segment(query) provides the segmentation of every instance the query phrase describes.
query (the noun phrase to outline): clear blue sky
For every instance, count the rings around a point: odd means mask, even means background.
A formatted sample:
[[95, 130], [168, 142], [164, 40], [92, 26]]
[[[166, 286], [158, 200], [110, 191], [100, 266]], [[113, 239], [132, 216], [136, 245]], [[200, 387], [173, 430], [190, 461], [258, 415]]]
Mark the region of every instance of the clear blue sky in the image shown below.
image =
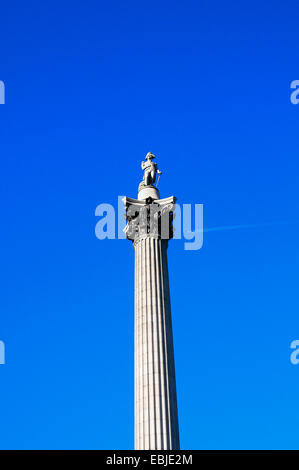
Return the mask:
[[140, 162], [149, 150], [156, 154], [163, 174], [159, 184], [162, 197], [176, 195], [180, 203], [204, 203], [204, 228], [257, 224], [257, 227], [205, 232], [203, 248], [196, 252], [183, 250], [183, 242], [173, 240], [169, 247], [169, 258], [181, 442], [184, 449], [243, 448], [299, 448], [299, 366], [290, 364], [290, 341], [299, 339], [298, 248], [298, 191], [299, 107], [290, 103], [290, 81], [299, 79], [298, 60], [299, 3], [295, 1], [130, 1], [17, 1], [1, 2], [1, 45], [0, 78], [6, 84], [6, 104], [0, 106], [1, 206], [0, 337], [6, 344], [6, 364], [0, 367], [0, 448], [76, 448], [133, 449], [133, 287], [134, 251], [128, 240], [97, 240], [94, 234], [96, 205], [105, 202], [116, 204], [118, 194], [135, 197], [141, 176]]

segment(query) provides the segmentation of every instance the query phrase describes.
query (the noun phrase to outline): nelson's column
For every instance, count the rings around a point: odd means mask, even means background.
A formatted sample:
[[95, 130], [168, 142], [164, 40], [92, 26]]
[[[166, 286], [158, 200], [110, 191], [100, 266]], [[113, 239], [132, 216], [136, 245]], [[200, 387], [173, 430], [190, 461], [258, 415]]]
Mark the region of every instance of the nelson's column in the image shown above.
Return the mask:
[[176, 389], [172, 327], [168, 274], [167, 255], [168, 240], [173, 236], [172, 222], [176, 198], [172, 196], [164, 199], [160, 199], [160, 193], [155, 185], [156, 175], [162, 175], [153, 159], [156, 157], [150, 151], [146, 156], [146, 161], [141, 163], [144, 176], [138, 190], [138, 200], [126, 197], [123, 200], [125, 206], [127, 225], [125, 229], [126, 237], [133, 242], [135, 253], [135, 450], [166, 450], [179, 449], [179, 436]]

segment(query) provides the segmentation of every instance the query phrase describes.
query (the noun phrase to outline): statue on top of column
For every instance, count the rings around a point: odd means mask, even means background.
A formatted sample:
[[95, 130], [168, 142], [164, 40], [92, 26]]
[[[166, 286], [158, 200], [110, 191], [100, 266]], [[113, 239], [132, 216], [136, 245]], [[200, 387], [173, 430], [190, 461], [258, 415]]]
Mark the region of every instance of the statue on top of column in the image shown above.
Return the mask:
[[150, 152], [148, 152], [145, 158], [147, 160], [141, 162], [141, 167], [144, 172], [143, 180], [140, 186], [152, 186], [155, 184], [156, 178], [156, 174], [161, 175], [162, 173], [158, 168], [157, 164], [152, 160], [156, 157]]

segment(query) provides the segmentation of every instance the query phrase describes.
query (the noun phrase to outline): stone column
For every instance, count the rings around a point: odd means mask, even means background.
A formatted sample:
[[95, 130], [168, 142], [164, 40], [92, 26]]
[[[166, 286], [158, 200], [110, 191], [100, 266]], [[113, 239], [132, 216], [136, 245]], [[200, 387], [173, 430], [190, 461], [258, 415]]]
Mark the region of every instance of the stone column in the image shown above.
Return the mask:
[[179, 449], [179, 437], [173, 341], [169, 286], [167, 256], [168, 239], [172, 237], [172, 221], [175, 198], [154, 200], [150, 197], [142, 201], [128, 198], [124, 198], [128, 224], [126, 228], [127, 237], [133, 241], [135, 252], [135, 450], [166, 450]]

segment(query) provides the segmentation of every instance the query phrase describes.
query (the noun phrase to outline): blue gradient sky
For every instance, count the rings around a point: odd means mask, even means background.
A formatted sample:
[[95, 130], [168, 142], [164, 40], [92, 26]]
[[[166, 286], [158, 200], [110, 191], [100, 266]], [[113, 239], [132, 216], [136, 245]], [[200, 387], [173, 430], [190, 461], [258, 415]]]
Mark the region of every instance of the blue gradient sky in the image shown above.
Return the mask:
[[0, 107], [1, 203], [0, 339], [6, 344], [6, 364], [0, 367], [0, 448], [80, 448], [133, 449], [133, 287], [134, 251], [128, 240], [98, 241], [94, 234], [96, 206], [104, 201], [116, 205], [118, 194], [135, 197], [141, 176], [140, 162], [149, 150], [154, 151], [163, 174], [159, 184], [162, 197], [176, 195], [180, 203], [204, 203], [204, 228], [246, 226], [242, 229], [205, 231], [203, 248], [196, 252], [183, 250], [183, 240], [170, 242], [169, 256], [181, 442], [184, 449], [279, 448], [299, 448], [298, 427], [299, 366], [290, 364], [290, 341], [299, 338], [298, 251], [298, 191], [299, 107], [290, 103], [290, 81], [299, 79], [298, 60], [299, 3], [295, 1], [125, 1], [71, 1], [19, 2], [13, 1], [1, 3], [1, 47], [0, 78], [6, 84], [6, 104]]

